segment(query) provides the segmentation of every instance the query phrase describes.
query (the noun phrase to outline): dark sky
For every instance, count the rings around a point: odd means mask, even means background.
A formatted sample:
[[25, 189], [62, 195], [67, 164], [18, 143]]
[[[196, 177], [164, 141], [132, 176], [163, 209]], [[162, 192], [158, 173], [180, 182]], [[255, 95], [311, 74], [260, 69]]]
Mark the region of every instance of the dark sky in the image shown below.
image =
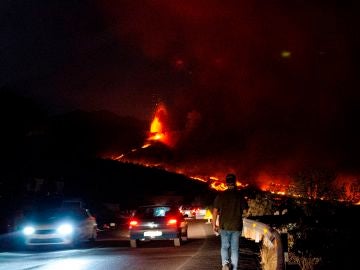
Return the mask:
[[360, 100], [358, 77], [356, 71], [359, 40], [357, 36], [359, 11], [356, 1], [313, 0], [243, 1], [188, 0], [178, 1], [123, 0], [89, 1], [40, 0], [26, 1], [13, 0], [0, 2], [0, 86], [39, 100], [56, 113], [77, 108], [88, 110], [106, 109], [121, 115], [129, 115], [150, 121], [157, 102], [163, 102], [168, 109], [171, 129], [178, 139], [179, 155], [189, 162], [212, 164], [214, 170], [219, 167], [246, 173], [263, 170], [278, 172], [296, 170], [306, 167], [316, 167], [351, 172], [359, 170], [360, 134], [359, 130]]

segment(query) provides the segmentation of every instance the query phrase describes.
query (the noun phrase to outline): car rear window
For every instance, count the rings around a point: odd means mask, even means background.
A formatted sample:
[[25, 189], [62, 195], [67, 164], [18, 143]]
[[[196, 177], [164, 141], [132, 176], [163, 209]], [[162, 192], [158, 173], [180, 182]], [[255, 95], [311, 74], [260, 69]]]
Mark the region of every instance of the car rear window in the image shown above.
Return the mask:
[[165, 217], [169, 211], [173, 210], [169, 207], [165, 206], [161, 206], [159, 207], [142, 207], [137, 210], [136, 215], [140, 217], [146, 218], [157, 217]]

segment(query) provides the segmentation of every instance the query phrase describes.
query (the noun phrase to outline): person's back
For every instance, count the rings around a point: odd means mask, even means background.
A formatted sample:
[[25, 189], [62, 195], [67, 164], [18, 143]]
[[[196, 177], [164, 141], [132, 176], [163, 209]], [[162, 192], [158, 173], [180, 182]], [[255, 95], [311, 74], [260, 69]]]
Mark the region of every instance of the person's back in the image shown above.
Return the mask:
[[243, 224], [242, 218], [243, 208], [243, 201], [241, 197], [239, 192], [235, 189], [229, 189], [218, 195], [214, 203], [214, 207], [220, 209], [219, 218], [219, 228], [224, 230], [237, 231], [241, 231]]
[[[243, 223], [242, 217], [244, 206], [244, 201], [240, 193], [236, 188], [236, 177], [233, 173], [226, 176], [226, 181], [228, 188], [227, 190], [217, 195], [214, 201], [213, 210], [213, 229], [215, 233], [220, 232], [221, 240], [221, 255], [223, 270], [229, 270], [232, 264], [232, 269], [236, 270], [238, 266], [239, 246], [239, 237], [240, 239]], [[219, 214], [219, 224], [216, 223], [217, 217]], [[228, 255], [230, 250], [231, 256]]]

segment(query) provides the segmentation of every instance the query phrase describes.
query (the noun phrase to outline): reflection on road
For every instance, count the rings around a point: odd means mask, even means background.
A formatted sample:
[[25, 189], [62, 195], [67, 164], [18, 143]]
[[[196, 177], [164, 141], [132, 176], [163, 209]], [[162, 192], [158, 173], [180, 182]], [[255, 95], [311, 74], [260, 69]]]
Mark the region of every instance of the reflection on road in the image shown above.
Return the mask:
[[207, 236], [211, 235], [211, 230], [210, 225], [204, 220], [191, 222], [189, 229], [189, 241], [179, 247], [174, 247], [172, 241], [164, 241], [144, 242], [136, 249], [130, 248], [128, 239], [111, 239], [107, 234], [107, 238], [101, 239], [92, 246], [85, 245], [78, 249], [44, 248], [29, 251], [25, 250], [16, 250], [0, 252], [0, 270], [28, 270], [32, 269], [45, 270], [83, 270], [87, 269], [96, 270], [116, 270], [120, 269], [157, 270], [166, 270], [179, 269], [200, 250]]

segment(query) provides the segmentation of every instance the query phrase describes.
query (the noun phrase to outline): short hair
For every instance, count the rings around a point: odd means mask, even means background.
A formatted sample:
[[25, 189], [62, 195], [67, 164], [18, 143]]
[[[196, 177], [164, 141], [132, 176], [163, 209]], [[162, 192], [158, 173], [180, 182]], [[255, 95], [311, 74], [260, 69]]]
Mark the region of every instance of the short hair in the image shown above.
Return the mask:
[[235, 184], [236, 182], [236, 178], [235, 174], [229, 173], [231, 174], [227, 174], [226, 177], [226, 183], [231, 184]]

